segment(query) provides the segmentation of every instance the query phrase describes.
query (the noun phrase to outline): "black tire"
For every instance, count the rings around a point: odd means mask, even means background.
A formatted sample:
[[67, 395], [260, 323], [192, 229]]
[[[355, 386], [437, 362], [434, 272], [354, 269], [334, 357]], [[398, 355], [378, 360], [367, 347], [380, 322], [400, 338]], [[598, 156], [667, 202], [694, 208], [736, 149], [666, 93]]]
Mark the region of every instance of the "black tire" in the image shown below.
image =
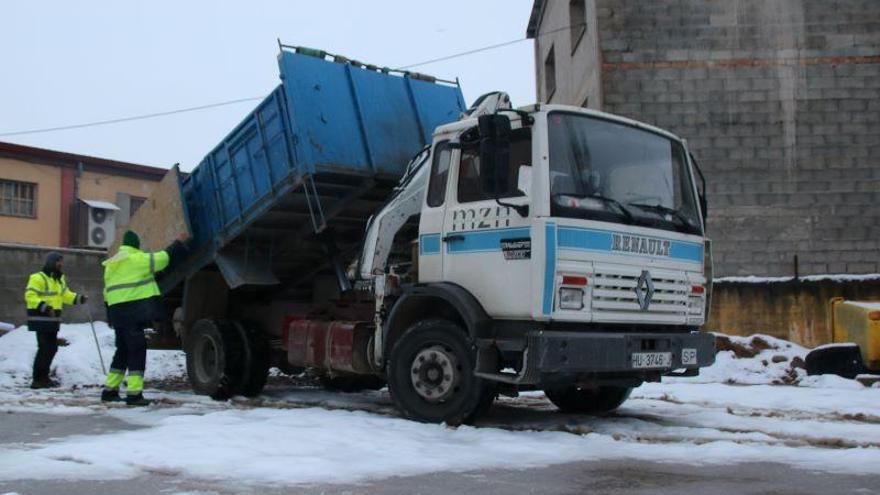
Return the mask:
[[325, 389], [330, 390], [348, 393], [359, 392], [365, 390], [379, 390], [386, 385], [385, 381], [379, 377], [370, 375], [341, 375], [333, 376], [323, 375], [319, 377], [319, 381]]
[[236, 324], [239, 333], [246, 343], [246, 359], [243, 369], [244, 374], [239, 392], [246, 397], [252, 398], [259, 396], [266, 384], [270, 367], [270, 348], [268, 339], [251, 325], [246, 328], [240, 324]]
[[209, 396], [217, 400], [225, 400], [232, 396], [241, 388], [246, 358], [247, 345], [242, 340], [235, 326], [224, 322], [204, 319], [196, 322], [187, 338], [186, 351], [187, 375], [192, 388], [196, 393]]
[[[491, 406], [495, 391], [487, 382], [474, 376], [475, 350], [469, 342], [463, 329], [451, 321], [440, 319], [429, 319], [412, 324], [394, 345], [390, 354], [387, 372], [388, 386], [396, 406], [406, 417], [419, 421], [456, 425], [473, 420]], [[441, 356], [439, 360], [436, 355], [425, 362], [424, 357], [432, 352]], [[447, 375], [445, 371], [438, 375], [439, 370], [455, 370]], [[433, 395], [429, 400], [428, 394]]]
[[570, 386], [546, 389], [545, 394], [549, 400], [563, 412], [600, 415], [608, 413], [618, 408], [630, 395], [632, 388], [628, 387], [602, 386], [596, 389], [582, 389], [574, 385]]
[[855, 379], [856, 376], [867, 371], [862, 358], [860, 349], [858, 345], [853, 344], [822, 348], [814, 350], [808, 353], [805, 358], [805, 367], [808, 375], [834, 374], [849, 379]]

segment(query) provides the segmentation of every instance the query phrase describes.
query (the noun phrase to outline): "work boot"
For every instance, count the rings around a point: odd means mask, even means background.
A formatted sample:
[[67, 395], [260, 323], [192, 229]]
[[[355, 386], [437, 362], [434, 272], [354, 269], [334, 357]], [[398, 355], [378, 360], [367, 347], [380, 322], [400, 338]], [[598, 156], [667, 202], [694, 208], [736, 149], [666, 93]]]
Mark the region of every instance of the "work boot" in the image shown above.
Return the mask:
[[34, 379], [30, 387], [32, 389], [37, 389], [56, 388], [60, 385], [57, 382], [48, 378], [43, 379]]
[[101, 402], [122, 402], [123, 400], [119, 393], [117, 389], [103, 389], [101, 396]]
[[125, 401], [127, 406], [137, 406], [141, 407], [150, 405], [151, 401], [144, 398], [142, 393], [139, 393], [135, 395], [127, 395]]

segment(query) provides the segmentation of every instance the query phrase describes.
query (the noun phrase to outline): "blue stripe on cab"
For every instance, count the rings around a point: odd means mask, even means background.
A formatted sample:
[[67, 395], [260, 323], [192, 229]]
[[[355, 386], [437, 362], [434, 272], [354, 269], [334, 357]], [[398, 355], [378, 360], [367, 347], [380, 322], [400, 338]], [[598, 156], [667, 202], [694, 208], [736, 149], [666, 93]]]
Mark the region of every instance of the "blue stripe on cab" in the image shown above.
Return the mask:
[[432, 255], [440, 253], [440, 233], [435, 233], [433, 234], [424, 234], [420, 236], [419, 246], [421, 255]]
[[612, 236], [611, 232], [607, 232], [575, 228], [569, 228], [559, 227], [559, 246], [560, 248], [602, 251], [611, 251], [612, 247]]
[[[615, 232], [573, 227], [559, 227], [558, 231], [559, 241], [559, 249], [570, 250], [579, 250], [601, 252], [634, 256], [651, 257], [648, 255], [624, 251], [613, 251], [613, 236]], [[621, 232], [620, 235], [634, 235], [638, 237], [669, 241], [669, 254], [668, 258], [698, 263], [703, 263], [703, 246], [696, 243], [664, 239], [662, 238]]]
[[703, 261], [703, 246], [696, 244], [676, 241], [672, 241], [670, 247], [670, 257], [673, 258], [702, 263]]
[[530, 227], [520, 228], [498, 229], [483, 231], [455, 232], [449, 232], [449, 235], [460, 235], [463, 239], [456, 241], [447, 243], [446, 247], [447, 253], [452, 254], [479, 252], [501, 251], [501, 241], [505, 239], [522, 238], [528, 238], [530, 235]]
[[556, 248], [557, 244], [556, 233], [556, 223], [548, 222], [545, 226], [545, 266], [544, 281], [543, 302], [542, 313], [548, 315], [552, 312], [556, 269]]

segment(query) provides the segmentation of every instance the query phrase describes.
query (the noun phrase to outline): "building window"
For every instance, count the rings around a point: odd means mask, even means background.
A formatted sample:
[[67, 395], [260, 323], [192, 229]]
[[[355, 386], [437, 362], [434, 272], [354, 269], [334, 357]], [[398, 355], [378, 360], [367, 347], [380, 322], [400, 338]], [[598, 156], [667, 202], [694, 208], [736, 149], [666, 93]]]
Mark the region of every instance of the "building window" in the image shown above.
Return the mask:
[[132, 196], [130, 197], [129, 212], [129, 216], [133, 216], [136, 212], [145, 202], [147, 198]]
[[552, 45], [544, 62], [544, 65], [545, 93], [546, 93], [545, 100], [549, 102], [556, 88], [555, 65], [555, 49]]
[[569, 5], [569, 14], [571, 41], [571, 53], [574, 53], [585, 33], [586, 29], [586, 23], [585, 0], [570, 0]]
[[37, 184], [8, 180], [4, 180], [0, 179], [0, 215], [20, 217], [35, 218], [37, 210], [36, 199]]

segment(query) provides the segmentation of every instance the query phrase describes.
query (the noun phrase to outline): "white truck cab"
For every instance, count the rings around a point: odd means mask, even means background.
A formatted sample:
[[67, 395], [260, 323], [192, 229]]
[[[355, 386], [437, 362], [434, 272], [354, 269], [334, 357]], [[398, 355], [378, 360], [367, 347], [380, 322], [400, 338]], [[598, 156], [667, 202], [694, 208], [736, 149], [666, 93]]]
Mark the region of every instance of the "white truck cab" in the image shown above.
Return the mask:
[[[522, 115], [511, 114], [507, 173], [496, 196], [482, 187], [479, 135], [467, 136], [477, 130], [477, 119], [468, 119], [439, 128], [435, 135], [430, 173], [419, 225], [419, 282], [453, 282], [473, 293], [491, 317], [545, 321], [662, 324], [698, 327], [704, 323], [707, 281], [704, 272], [704, 226], [691, 162], [684, 141], [666, 131], [601, 112], [558, 105], [543, 105], [525, 108]], [[513, 206], [524, 207], [519, 214]]]
[[[698, 332], [706, 317], [711, 265], [704, 229], [705, 202], [698, 190], [694, 162], [683, 140], [664, 130], [611, 114], [562, 105], [534, 105], [514, 110], [505, 106], [507, 97], [500, 92], [488, 110], [478, 102], [462, 120], [437, 128], [430, 150], [417, 157], [398, 195], [401, 200], [393, 201], [370, 222], [360, 275], [376, 281], [376, 328], [374, 358], [384, 372], [397, 405], [410, 416], [428, 420], [468, 417], [478, 413], [486, 395], [541, 388], [563, 410], [604, 413], [623, 403], [632, 388], [645, 381], [659, 381], [662, 375], [692, 376], [715, 360], [712, 335]], [[406, 284], [373, 257], [390, 211], [398, 218], [396, 225], [411, 214], [419, 214], [417, 278]], [[477, 390], [458, 404], [452, 389], [465, 385]], [[460, 333], [462, 342], [445, 342], [443, 337], [423, 337]], [[458, 367], [458, 374], [443, 371]]]

